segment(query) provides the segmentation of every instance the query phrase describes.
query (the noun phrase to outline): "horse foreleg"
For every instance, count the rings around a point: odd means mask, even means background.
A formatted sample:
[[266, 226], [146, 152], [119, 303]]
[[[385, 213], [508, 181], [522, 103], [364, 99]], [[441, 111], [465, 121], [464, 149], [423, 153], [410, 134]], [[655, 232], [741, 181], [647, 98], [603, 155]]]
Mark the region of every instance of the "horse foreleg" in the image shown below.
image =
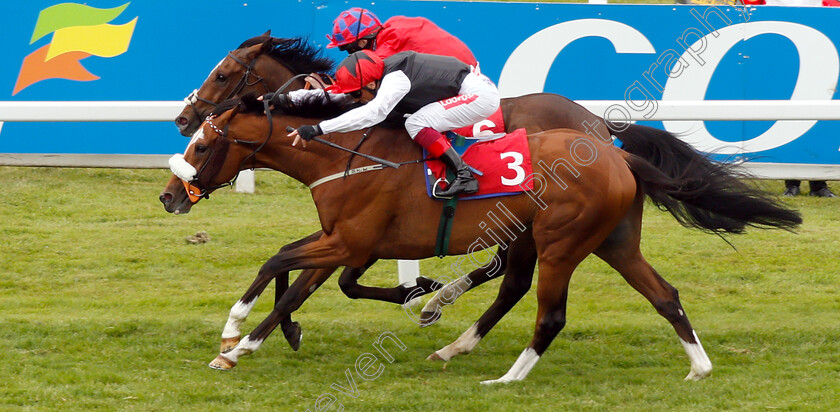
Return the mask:
[[347, 267], [342, 273], [339, 279], [339, 285], [343, 293], [348, 297], [352, 299], [357, 299], [359, 298], [377, 300], [399, 304], [403, 304], [409, 299], [433, 292], [444, 285], [436, 281], [425, 277], [420, 277], [416, 278], [416, 285], [411, 287], [401, 285], [392, 288], [372, 287], [360, 285], [357, 281], [363, 274], [376, 260], [372, 260], [363, 267], [357, 269]]
[[474, 270], [468, 274], [444, 285], [424, 306], [419, 317], [419, 323], [421, 327], [430, 326], [439, 320], [442, 313], [442, 308], [446, 305], [453, 304], [458, 297], [468, 291], [492, 279], [496, 278], [505, 274], [506, 261], [508, 248], [499, 247], [491, 262]]
[[[270, 267], [263, 265], [258, 275], [240, 299], [232, 307], [222, 333], [220, 349], [221, 354], [227, 352], [239, 343], [241, 336], [241, 327], [260, 296], [272, 279], [275, 279], [276, 292], [275, 303], [278, 298], [287, 289], [289, 276], [288, 271], [276, 272], [272, 271]], [[319, 239], [323, 233], [320, 231], [282, 247], [278, 253], [290, 251]], [[285, 334], [289, 331], [287, 336], [294, 336], [293, 330], [297, 329], [299, 334], [299, 325], [288, 317], [280, 321]], [[292, 340], [288, 340], [294, 349], [298, 350]]]
[[251, 334], [244, 337], [232, 349], [225, 353], [221, 353], [208, 365], [213, 369], [230, 369], [237, 364], [239, 357], [253, 353], [281, 322], [302, 304], [333, 272], [332, 268], [344, 262], [349, 256], [349, 252], [343, 246], [339, 237], [333, 236], [321, 236], [318, 240], [308, 243], [300, 243], [296, 248], [284, 249], [267, 261], [260, 270], [260, 274], [267, 273], [280, 273], [298, 269], [325, 267], [330, 269], [315, 270], [308, 272], [311, 276], [300, 276], [295, 281], [283, 294], [267, 318], [260, 323]]
[[[545, 254], [540, 253], [540, 274], [538, 282], [538, 304], [537, 323], [533, 339], [529, 345], [521, 354], [507, 373], [498, 379], [482, 381], [481, 384], [505, 383], [523, 380], [533, 368], [543, 353], [566, 323], [566, 305], [569, 281], [577, 262], [562, 259], [547, 259]], [[563, 256], [563, 253], [551, 253], [555, 256]]]
[[245, 336], [234, 348], [226, 353], [221, 353], [208, 365], [213, 369], [229, 369], [235, 366], [241, 356], [250, 354], [257, 350], [262, 343], [273, 331], [277, 327], [281, 320], [300, 307], [307, 298], [334, 272], [330, 270], [319, 270], [305, 271], [311, 276], [299, 276], [292, 284], [277, 303], [268, 317], [259, 324], [250, 334]]
[[[302, 329], [298, 322], [292, 322], [290, 314], [281, 320], [280, 325], [284, 335], [291, 348], [295, 351], [299, 349], [302, 336]], [[309, 278], [329, 277], [338, 268], [326, 268], [324, 269], [308, 269], [302, 271], [298, 278], [305, 282], [307, 282]], [[282, 295], [279, 288], [278, 288], [275, 299], [275, 306], [280, 302]], [[283, 294], [287, 289], [288, 288], [283, 288]], [[285, 278], [288, 282], [288, 277]]]
[[516, 241], [512, 242], [506, 257], [507, 265], [506, 274], [501, 284], [497, 298], [494, 302], [475, 324], [474, 324], [455, 341], [430, 355], [426, 360], [436, 360], [447, 361], [456, 355], [470, 353], [479, 342], [498, 322], [527, 292], [530, 288], [537, 258], [532, 236], [529, 231]]

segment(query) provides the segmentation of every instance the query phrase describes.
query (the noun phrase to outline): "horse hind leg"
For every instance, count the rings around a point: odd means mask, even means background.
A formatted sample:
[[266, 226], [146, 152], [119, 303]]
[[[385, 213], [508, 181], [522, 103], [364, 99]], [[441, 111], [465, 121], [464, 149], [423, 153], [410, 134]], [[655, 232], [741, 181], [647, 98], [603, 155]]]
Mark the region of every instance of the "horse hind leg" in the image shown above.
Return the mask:
[[618, 259], [606, 253], [599, 253], [599, 256], [619, 272], [631, 286], [645, 297], [653, 305], [657, 312], [671, 323], [677, 334], [690, 360], [690, 370], [685, 380], [699, 380], [711, 375], [712, 365], [680, 302], [677, 289], [664, 280], [639, 252], [629, 259], [624, 258]]
[[532, 236], [529, 229], [528, 233], [524, 233], [522, 237], [511, 243], [507, 253], [503, 260], [507, 262], [505, 271], [498, 270], [502, 273], [507, 273], [502, 282], [496, 299], [493, 303], [477, 321], [455, 341], [435, 352], [430, 355], [427, 360], [449, 361], [452, 357], [462, 354], [470, 353], [475, 347], [510, 309], [525, 295], [530, 288], [537, 258]]
[[646, 298], [653, 305], [657, 312], [672, 324], [691, 362], [691, 369], [685, 380], [699, 380], [709, 376], [712, 370], [712, 365], [688, 319], [680, 303], [677, 289], [664, 280], [644, 258], [639, 248], [641, 221], [641, 199], [636, 204], [635, 210], [625, 218], [602, 245], [594, 253], [619, 272], [629, 284]]

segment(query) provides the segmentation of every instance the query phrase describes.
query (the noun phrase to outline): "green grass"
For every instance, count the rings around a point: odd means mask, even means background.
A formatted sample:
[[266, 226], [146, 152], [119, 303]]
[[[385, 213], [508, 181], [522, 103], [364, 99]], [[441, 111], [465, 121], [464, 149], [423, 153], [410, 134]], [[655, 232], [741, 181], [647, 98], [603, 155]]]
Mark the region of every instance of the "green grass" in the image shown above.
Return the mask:
[[[0, 344], [4, 349], [0, 371], [0, 410], [135, 410], [139, 411], [314, 410], [316, 398], [325, 393], [334, 394], [346, 410], [410, 411], [677, 410], [837, 410], [840, 367], [840, 298], [838, 291], [839, 200], [800, 197], [791, 201], [806, 217], [799, 234], [758, 230], [730, 239], [737, 251], [718, 238], [679, 227], [669, 215], [650, 207], [646, 210], [643, 251], [661, 274], [680, 290], [683, 303], [715, 367], [712, 377], [700, 382], [682, 381], [690, 365], [672, 328], [614, 272], [597, 259], [587, 259], [573, 277], [568, 305], [568, 323], [525, 382], [487, 388], [477, 382], [503, 375], [532, 337], [536, 303], [533, 289], [472, 353], [444, 364], [424, 361], [426, 355], [452, 341], [478, 317], [496, 295], [498, 280], [462, 297], [434, 327], [419, 330], [399, 307], [381, 302], [348, 300], [331, 278], [294, 316], [305, 328], [301, 351], [293, 353], [279, 332], [230, 372], [218, 372], [205, 366], [217, 353], [219, 337], [229, 309], [253, 279], [262, 262], [284, 245], [318, 229], [317, 217], [306, 189], [276, 172], [257, 172], [257, 194], [247, 195], [223, 190], [198, 204], [188, 216], [165, 214], [156, 197], [168, 178], [168, 171], [1, 167], [0, 199]], [[395, 358], [374, 381], [354, 376], [359, 393], [356, 399], [330, 388], [331, 383], [348, 386], [344, 372], [364, 353], [377, 353], [370, 344], [383, 332], [394, 332], [408, 349], [391, 351]], [[362, 279], [363, 283], [392, 287], [396, 282], [396, 263], [380, 261]], [[448, 275], [451, 258], [423, 260], [422, 271], [430, 277]], [[274, 287], [257, 305], [244, 330], [249, 330], [270, 311]], [[183, 238], [205, 229], [213, 240], [194, 246]], [[768, 182], [768, 190], [782, 192], [781, 182]]]

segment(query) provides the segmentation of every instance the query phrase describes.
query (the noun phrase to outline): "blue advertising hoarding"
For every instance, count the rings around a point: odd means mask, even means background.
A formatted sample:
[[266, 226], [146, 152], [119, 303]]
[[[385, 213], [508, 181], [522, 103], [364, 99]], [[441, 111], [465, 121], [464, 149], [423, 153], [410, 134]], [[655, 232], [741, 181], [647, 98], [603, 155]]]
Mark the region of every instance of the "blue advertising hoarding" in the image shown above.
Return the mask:
[[[613, 5], [407, 1], [301, 3], [296, 1], [186, 1], [172, 2], [97, 0], [81, 4], [34, 0], [0, 3], [0, 29], [4, 60], [0, 67], [0, 101], [178, 101], [200, 85], [217, 62], [242, 41], [271, 29], [276, 37], [308, 37], [310, 44], [323, 49], [334, 18], [343, 10], [352, 6], [368, 7], [383, 20], [395, 15], [426, 16], [470, 46], [481, 64], [482, 72], [497, 81], [503, 96], [542, 91], [557, 93], [576, 100], [629, 100], [631, 107], [646, 114], [655, 110], [652, 100], [837, 100], [840, 8], [808, 8], [659, 5]], [[686, 139], [701, 150], [729, 154], [745, 154], [759, 162], [840, 165], [840, 121], [804, 121], [649, 122], [653, 126], [686, 133]], [[168, 154], [182, 150], [186, 142], [171, 123], [80, 122], [42, 123], [4, 123], [0, 129], [0, 153]], [[324, 54], [339, 61], [344, 55], [333, 48]]]

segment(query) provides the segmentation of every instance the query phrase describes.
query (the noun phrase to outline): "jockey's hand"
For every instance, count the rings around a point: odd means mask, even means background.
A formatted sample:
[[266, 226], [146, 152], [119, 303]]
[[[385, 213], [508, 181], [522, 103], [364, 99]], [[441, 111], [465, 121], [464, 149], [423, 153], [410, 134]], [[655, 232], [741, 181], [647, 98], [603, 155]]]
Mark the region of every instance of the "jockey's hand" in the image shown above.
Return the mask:
[[291, 101], [288, 95], [283, 93], [273, 92], [269, 92], [264, 95], [257, 100], [263, 100], [268, 101], [272, 108], [284, 107], [288, 107], [290, 105]]
[[306, 142], [317, 136], [323, 135], [323, 133], [319, 125], [304, 125], [289, 133], [287, 136], [295, 139], [291, 146], [296, 146], [298, 142], [302, 139], [304, 142], [302, 147], [306, 147]]

